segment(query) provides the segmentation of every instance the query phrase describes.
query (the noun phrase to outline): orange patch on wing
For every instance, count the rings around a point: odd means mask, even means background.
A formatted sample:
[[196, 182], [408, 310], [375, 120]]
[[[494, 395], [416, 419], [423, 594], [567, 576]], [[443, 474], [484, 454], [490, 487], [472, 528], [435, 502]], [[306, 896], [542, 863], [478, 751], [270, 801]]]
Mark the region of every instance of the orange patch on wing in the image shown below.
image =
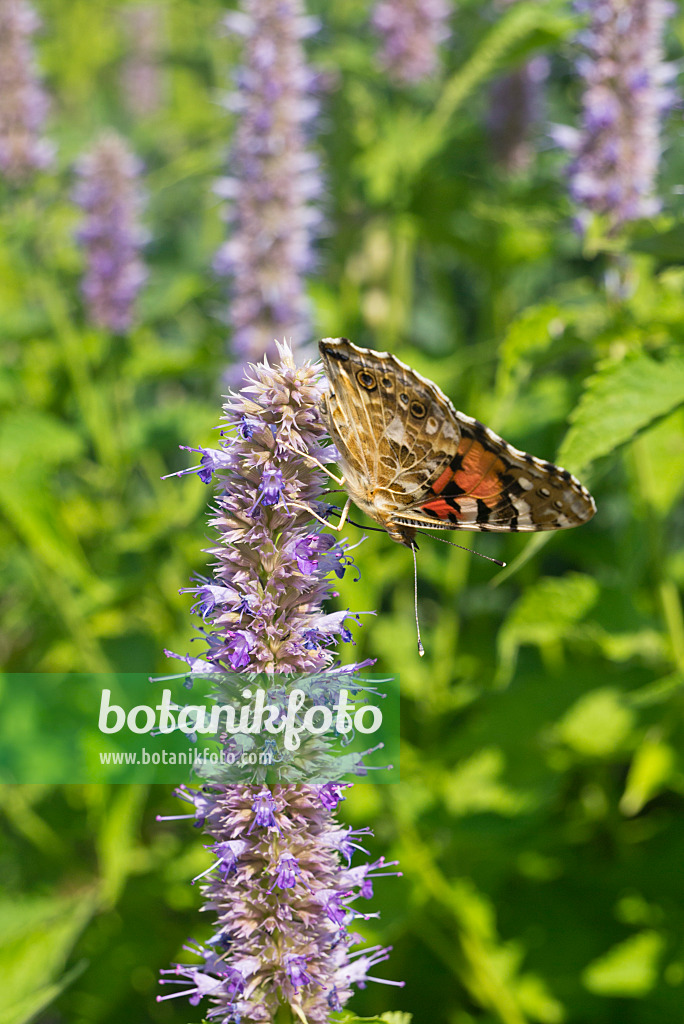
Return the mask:
[[434, 512], [441, 520], [447, 520], [450, 514], [454, 516], [458, 515], [453, 507], [449, 505], [445, 499], [438, 499], [424, 503], [422, 508]]
[[497, 497], [501, 491], [501, 483], [500, 476], [505, 470], [504, 464], [494, 455], [477, 442], [464, 439], [459, 447], [459, 453], [464, 447], [461, 469], [456, 472], [453, 477], [454, 481], [468, 496], [480, 499], [490, 505], [488, 500]]
[[453, 478], [454, 473], [451, 467], [447, 467], [432, 486], [432, 490], [437, 494], [441, 494], [446, 486]]

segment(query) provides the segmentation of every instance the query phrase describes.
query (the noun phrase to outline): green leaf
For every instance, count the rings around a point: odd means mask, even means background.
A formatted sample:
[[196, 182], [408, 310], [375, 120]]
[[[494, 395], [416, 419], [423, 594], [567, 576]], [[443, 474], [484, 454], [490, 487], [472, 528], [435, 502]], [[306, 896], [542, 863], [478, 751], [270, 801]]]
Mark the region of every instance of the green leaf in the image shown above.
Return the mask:
[[638, 748], [631, 763], [623, 795], [620, 801], [620, 809], [624, 815], [631, 816], [638, 814], [649, 800], [663, 791], [672, 778], [676, 765], [675, 751], [663, 741], [657, 730], [650, 730]]
[[31, 1019], [61, 991], [67, 981], [55, 982], [79, 935], [97, 908], [97, 900], [92, 891], [72, 898], [0, 902], [0, 933], [3, 937], [0, 946], [0, 975], [3, 979], [3, 1008], [0, 1012], [0, 1024], [20, 1024]]
[[120, 894], [128, 876], [135, 867], [136, 840], [140, 831], [140, 824], [147, 794], [147, 788], [139, 785], [132, 785], [117, 788], [98, 835], [98, 850], [101, 868], [102, 894], [104, 898], [113, 904]]
[[617, 362], [604, 363], [590, 379], [577, 407], [571, 418], [572, 424], [561, 446], [558, 456], [559, 463], [577, 473], [595, 460], [608, 454], [634, 437], [651, 423], [684, 403], [684, 356], [676, 353], [659, 362], [644, 352]]
[[13, 473], [24, 465], [58, 465], [71, 461], [79, 455], [83, 448], [83, 441], [77, 432], [63, 422], [47, 414], [37, 410], [20, 410], [4, 417], [0, 433], [0, 463], [5, 473]]
[[524, 644], [533, 644], [547, 650], [558, 647], [567, 634], [569, 629], [581, 620], [596, 601], [599, 591], [598, 585], [592, 577], [575, 573], [570, 573], [563, 577], [545, 577], [528, 589], [512, 608], [498, 635], [499, 670], [496, 681], [500, 685], [506, 685], [512, 678], [519, 648]]
[[584, 695], [573, 706], [556, 726], [555, 734], [558, 739], [581, 755], [589, 757], [609, 757], [626, 745], [635, 724], [635, 713], [625, 704], [619, 691], [608, 688], [601, 688]]
[[61, 977], [58, 982], [37, 988], [17, 1003], [0, 1010], [0, 1024], [24, 1024], [34, 1019], [40, 1012], [51, 1004], [87, 967], [87, 961], [82, 961]]
[[516, 815], [529, 808], [532, 803], [532, 798], [526, 794], [514, 790], [505, 783], [504, 775], [506, 766], [503, 752], [498, 747], [490, 747], [477, 752], [456, 767], [444, 780], [444, 800], [447, 808], [451, 814], [459, 816], [476, 813], [490, 812], [508, 816]]
[[653, 988], [657, 980], [658, 962], [664, 946], [664, 938], [656, 931], [644, 931], [615, 946], [588, 966], [583, 973], [582, 982], [588, 990], [597, 995], [612, 997], [626, 997], [639, 998], [648, 994]]

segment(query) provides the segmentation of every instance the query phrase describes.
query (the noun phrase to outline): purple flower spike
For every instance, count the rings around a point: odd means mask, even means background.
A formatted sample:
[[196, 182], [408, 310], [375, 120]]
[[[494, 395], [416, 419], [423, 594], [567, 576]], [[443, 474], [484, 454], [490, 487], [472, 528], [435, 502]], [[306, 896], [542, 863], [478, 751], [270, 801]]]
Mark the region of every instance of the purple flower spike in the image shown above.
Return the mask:
[[[195, 825], [207, 834], [214, 861], [199, 877], [207, 911], [216, 916], [212, 936], [203, 945], [186, 947], [202, 962], [163, 971], [162, 985], [174, 988], [158, 999], [187, 998], [193, 1006], [206, 999], [205, 1019], [220, 1024], [267, 1024], [283, 1016], [310, 1024], [329, 1024], [331, 1009], [342, 1010], [356, 987], [376, 979], [372, 967], [388, 958], [388, 949], [379, 946], [353, 951], [361, 939], [350, 927], [354, 920], [376, 916], [355, 909], [354, 902], [372, 896], [373, 880], [393, 875], [393, 862], [358, 860], [370, 829], [342, 827], [334, 816], [348, 783], [258, 785], [214, 782], [196, 790], [181, 786], [178, 797], [194, 806]], [[330, 593], [329, 571], [341, 575], [351, 563], [344, 543], [315, 531], [306, 506], [317, 502], [325, 485], [322, 472], [299, 451], [320, 459], [324, 431], [317, 409], [323, 391], [317, 366], [296, 367], [290, 348], [279, 344], [280, 365], [253, 365], [247, 386], [225, 404], [226, 431], [212, 461], [219, 499], [211, 521], [219, 536], [209, 552], [214, 564], [214, 581], [199, 577], [192, 588], [202, 618], [207, 660], [185, 658], [191, 669], [245, 671], [245, 686], [259, 672], [281, 684], [283, 675], [326, 675], [332, 700], [360, 666], [338, 666], [328, 645], [332, 638], [348, 636], [349, 611], [323, 613], [322, 602]]]
[[94, 324], [117, 333], [125, 332], [132, 324], [134, 302], [147, 274], [139, 255], [146, 238], [138, 222], [141, 201], [137, 181], [142, 166], [120, 137], [112, 133], [102, 137], [89, 154], [81, 158], [77, 166], [79, 179], [74, 198], [85, 213], [85, 219], [78, 233], [78, 238], [86, 252], [87, 269], [82, 288], [89, 317]]
[[675, 8], [666, 0], [577, 0], [576, 8], [590, 15], [590, 23], [579, 39], [584, 51], [577, 66], [585, 85], [581, 128], [577, 131], [559, 125], [554, 138], [575, 157], [569, 167], [570, 193], [583, 211], [579, 220], [585, 225], [592, 213], [603, 215], [613, 230], [628, 221], [655, 214], [661, 207], [654, 188], [661, 154], [660, 125], [664, 113], [673, 103], [675, 96], [669, 84], [676, 75], [675, 66], [664, 62], [662, 42], [666, 20]]
[[52, 145], [40, 136], [48, 107], [48, 100], [38, 78], [34, 64], [32, 38], [40, 23], [31, 5], [25, 0], [0, 0], [0, 170], [9, 181], [16, 183], [29, 176], [32, 172], [46, 167], [51, 163], [54, 151]]
[[229, 14], [224, 22], [229, 31], [243, 39], [244, 64], [235, 77], [235, 90], [225, 104], [239, 117], [230, 158], [230, 177], [217, 182], [216, 193], [228, 201], [229, 238], [215, 255], [215, 272], [232, 280], [229, 319], [232, 330], [232, 351], [239, 368], [230, 378], [236, 382], [241, 379], [243, 361], [276, 356], [275, 338], [288, 337], [296, 348], [308, 337], [309, 311], [304, 289], [304, 277], [313, 266], [312, 237], [321, 218], [314, 204], [323, 190], [316, 157], [307, 147], [308, 126], [317, 109], [313, 96], [317, 78], [306, 65], [302, 39], [317, 28], [314, 20], [303, 15], [301, 0], [243, 0], [240, 11]]
[[451, 36], [448, 23], [451, 12], [450, 0], [380, 0], [375, 6], [372, 17], [373, 26], [381, 36], [382, 44], [379, 59], [381, 64], [398, 83], [413, 84], [435, 75], [439, 69], [440, 63], [439, 46]]
[[127, 39], [127, 54], [122, 70], [122, 90], [128, 109], [134, 116], [148, 117], [156, 113], [162, 106], [164, 94], [161, 66], [164, 38], [163, 7], [156, 3], [140, 3], [122, 8], [122, 13]]

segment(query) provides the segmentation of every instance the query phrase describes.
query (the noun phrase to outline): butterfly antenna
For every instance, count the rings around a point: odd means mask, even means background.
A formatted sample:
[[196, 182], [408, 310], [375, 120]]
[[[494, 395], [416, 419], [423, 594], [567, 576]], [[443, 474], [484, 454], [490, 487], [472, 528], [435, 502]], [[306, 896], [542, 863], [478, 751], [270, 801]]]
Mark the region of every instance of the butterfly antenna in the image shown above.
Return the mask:
[[449, 545], [479, 556], [496, 564], [501, 567], [505, 567], [507, 563], [470, 548], [458, 544], [422, 531], [417, 531], [420, 535], [432, 540], [436, 540]]
[[418, 651], [420, 657], [424, 657], [425, 651], [421, 640], [418, 611], [418, 593], [416, 552], [417, 546], [414, 541], [411, 546], [413, 556], [414, 572], [414, 599], [415, 619], [417, 635]]

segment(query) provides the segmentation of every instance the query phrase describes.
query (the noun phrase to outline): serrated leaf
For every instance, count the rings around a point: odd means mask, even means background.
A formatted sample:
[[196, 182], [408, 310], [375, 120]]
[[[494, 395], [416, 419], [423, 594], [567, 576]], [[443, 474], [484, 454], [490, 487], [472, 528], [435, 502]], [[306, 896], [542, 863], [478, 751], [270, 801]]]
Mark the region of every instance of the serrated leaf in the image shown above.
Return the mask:
[[595, 460], [610, 453], [623, 444], [631, 440], [648, 425], [684, 403], [684, 356], [675, 353], [659, 362], [644, 352], [621, 361], [603, 364], [595, 375], [591, 377], [576, 409], [571, 417], [572, 424], [559, 450], [558, 459], [560, 463], [575, 472], [579, 472]]

